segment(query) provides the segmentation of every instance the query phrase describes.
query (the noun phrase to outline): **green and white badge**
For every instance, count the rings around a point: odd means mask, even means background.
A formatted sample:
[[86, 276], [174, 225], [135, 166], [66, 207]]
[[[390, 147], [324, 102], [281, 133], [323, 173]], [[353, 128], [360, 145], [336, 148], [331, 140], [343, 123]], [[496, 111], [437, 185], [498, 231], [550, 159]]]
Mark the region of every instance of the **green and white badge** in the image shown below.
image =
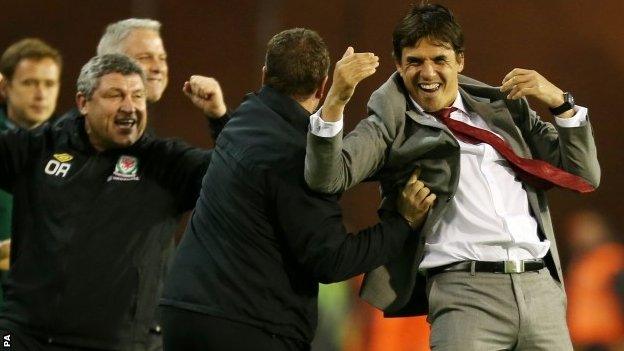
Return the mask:
[[125, 181], [137, 180], [141, 179], [137, 176], [138, 170], [139, 162], [137, 158], [133, 156], [121, 155], [118, 160], [115, 166], [115, 170], [111, 176], [109, 176], [108, 181], [114, 180]]

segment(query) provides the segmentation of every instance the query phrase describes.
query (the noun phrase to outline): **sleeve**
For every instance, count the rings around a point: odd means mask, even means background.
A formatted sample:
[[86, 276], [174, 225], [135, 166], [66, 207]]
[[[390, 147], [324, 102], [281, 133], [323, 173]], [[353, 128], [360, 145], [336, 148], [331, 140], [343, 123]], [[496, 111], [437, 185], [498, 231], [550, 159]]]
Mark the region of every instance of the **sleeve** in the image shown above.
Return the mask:
[[230, 116], [229, 112], [225, 112], [227, 113], [223, 116], [217, 119], [211, 118], [206, 117], [207, 120], [210, 128], [211, 134], [213, 141], [217, 141], [216, 140], [228, 121], [229, 121]]
[[308, 132], [305, 166], [305, 180], [312, 189], [319, 192], [330, 194], [343, 192], [371, 176], [383, 166], [387, 152], [390, 147], [392, 140], [384, 123], [377, 115], [373, 114], [358, 124], [354, 130], [343, 139], [342, 132], [333, 137], [320, 137]]
[[32, 146], [36, 144], [37, 136], [34, 132], [28, 132], [21, 129], [16, 131], [5, 131], [0, 133], [0, 188], [8, 192], [12, 192], [11, 188], [13, 183], [24, 168], [30, 158], [30, 152]]
[[155, 146], [155, 150], [149, 151], [152, 155], [151, 160], [154, 160], [152, 166], [158, 180], [163, 183], [166, 188], [170, 189], [175, 198], [180, 212], [187, 211], [194, 208], [201, 189], [202, 180], [205, 174], [210, 162], [212, 154], [212, 150], [205, 150], [193, 147], [179, 140], [160, 140]]
[[523, 134], [535, 157], [546, 161], [571, 173], [582, 177], [595, 187], [599, 186], [601, 173], [597, 157], [597, 152], [592, 128], [588, 114], [586, 112], [586, 123], [573, 127], [562, 126], [542, 121], [535, 111], [530, 109], [526, 100], [521, 100], [522, 107], [528, 117], [527, 122], [524, 126]]
[[561, 118], [557, 116], [554, 116], [556, 124], [560, 127], [564, 127], [568, 128], [581, 126], [587, 123], [587, 108], [579, 106], [575, 106], [574, 109], [575, 114], [570, 118]]
[[312, 134], [316, 136], [323, 137], [333, 137], [342, 132], [343, 126], [343, 116], [340, 116], [339, 120], [334, 122], [330, 122], [324, 121], [321, 117], [321, 108], [317, 112], [310, 116], [310, 122], [309, 129]]
[[385, 263], [398, 252], [411, 232], [409, 225], [398, 213], [393, 212], [386, 216], [383, 222], [354, 234], [348, 234], [343, 226], [341, 210], [335, 195], [326, 195], [315, 193], [306, 187], [302, 178], [298, 181], [291, 179], [287, 180], [277, 175], [268, 175], [269, 188], [273, 194], [273, 206], [276, 212], [276, 220], [288, 247], [299, 263], [321, 283], [338, 282], [371, 270]]

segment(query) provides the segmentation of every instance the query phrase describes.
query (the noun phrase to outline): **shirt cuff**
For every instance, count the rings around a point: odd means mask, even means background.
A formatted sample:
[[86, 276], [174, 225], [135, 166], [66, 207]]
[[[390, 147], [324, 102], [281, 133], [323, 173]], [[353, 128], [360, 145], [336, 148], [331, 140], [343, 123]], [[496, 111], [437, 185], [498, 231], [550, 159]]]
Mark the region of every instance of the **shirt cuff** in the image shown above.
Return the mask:
[[321, 108], [318, 111], [310, 116], [310, 132], [315, 136], [328, 138], [333, 137], [337, 135], [342, 131], [343, 127], [343, 116], [341, 115], [339, 120], [335, 122], [330, 122], [324, 121], [321, 117]]
[[570, 128], [584, 126], [587, 122], [587, 115], [588, 111], [587, 108], [580, 106], [574, 106], [574, 110], [575, 114], [570, 118], [560, 118], [556, 116], [555, 117], [556, 124], [560, 127], [566, 128]]

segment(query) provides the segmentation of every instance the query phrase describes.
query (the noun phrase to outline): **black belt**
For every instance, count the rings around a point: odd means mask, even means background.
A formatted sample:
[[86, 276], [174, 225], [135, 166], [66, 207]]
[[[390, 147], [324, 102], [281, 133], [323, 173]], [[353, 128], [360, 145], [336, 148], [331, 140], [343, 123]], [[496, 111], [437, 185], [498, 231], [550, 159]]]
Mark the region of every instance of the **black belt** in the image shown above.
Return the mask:
[[437, 274], [445, 272], [452, 272], [456, 271], [473, 272], [504, 273], [508, 274], [515, 273], [521, 273], [529, 271], [536, 271], [545, 267], [544, 261], [541, 259], [536, 259], [532, 260], [499, 261], [494, 262], [484, 261], [464, 261], [438, 267], [431, 268], [426, 270], [427, 277], [431, 277]]

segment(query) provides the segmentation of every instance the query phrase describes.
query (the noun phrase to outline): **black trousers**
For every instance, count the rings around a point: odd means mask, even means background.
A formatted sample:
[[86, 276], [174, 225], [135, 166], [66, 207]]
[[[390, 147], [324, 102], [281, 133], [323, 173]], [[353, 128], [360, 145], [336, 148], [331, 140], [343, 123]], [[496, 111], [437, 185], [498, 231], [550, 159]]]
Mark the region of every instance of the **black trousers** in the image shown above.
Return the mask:
[[301, 341], [268, 333], [258, 328], [245, 324], [169, 306], [161, 306], [162, 311], [163, 341], [165, 351], [291, 351], [310, 351], [310, 345]]

